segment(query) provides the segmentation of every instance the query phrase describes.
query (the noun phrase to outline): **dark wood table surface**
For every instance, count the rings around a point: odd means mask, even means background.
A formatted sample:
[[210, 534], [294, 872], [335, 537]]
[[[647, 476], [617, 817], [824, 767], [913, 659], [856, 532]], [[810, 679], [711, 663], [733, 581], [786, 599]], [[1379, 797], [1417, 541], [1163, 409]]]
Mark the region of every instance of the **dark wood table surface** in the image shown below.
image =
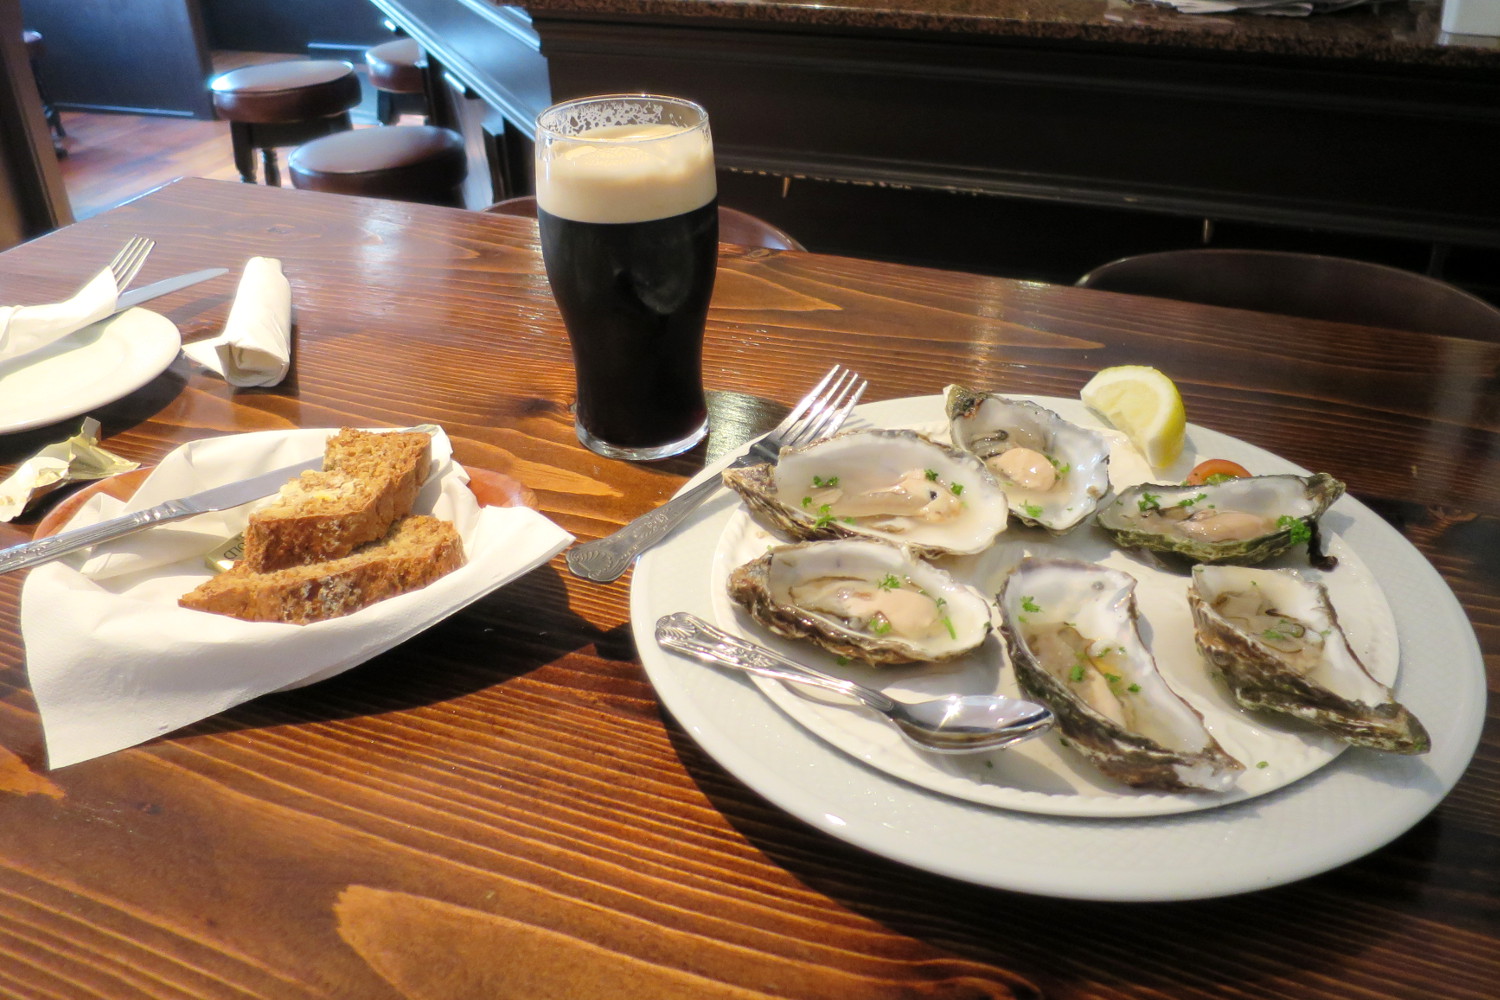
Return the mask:
[[[607, 586], [572, 578], [559, 558], [379, 658], [305, 690], [265, 697], [140, 747], [48, 772], [17, 619], [24, 572], [0, 576], [0, 997], [33, 998], [810, 998], [1486, 998], [1500, 990], [1500, 729], [1491, 706], [1478, 754], [1449, 797], [1408, 832], [1366, 857], [1296, 883], [1232, 897], [1173, 903], [1097, 903], [1022, 894], [947, 879], [871, 855], [789, 817], [723, 769], [658, 705], [629, 629], [629, 577]], [[1500, 345], [1298, 320], [839, 258], [726, 247], [707, 339], [706, 378], [725, 414], [762, 426], [836, 360], [872, 376], [871, 399], [928, 394], [955, 380], [1004, 391], [1072, 397], [1096, 369], [1125, 362], [1157, 365], [1178, 381], [1191, 419], [1340, 477], [1432, 561], [1471, 617], [1494, 690], [1500, 675]], [[159, 241], [140, 282], [217, 264], [233, 273], [155, 303], [193, 341], [219, 332], [246, 257], [280, 257], [294, 287], [296, 366], [282, 386], [238, 392], [180, 360], [142, 389], [96, 411], [107, 448], [148, 465], [184, 441], [246, 430], [442, 423], [461, 463], [520, 479], [544, 513], [581, 538], [597, 537], [667, 499], [704, 460], [704, 451], [653, 466], [603, 460], [573, 438], [569, 349], [548, 293], [531, 222], [465, 212], [189, 179], [0, 255], [0, 301], [43, 301], [65, 293], [134, 232]], [[76, 428], [77, 420], [0, 438], [0, 472]], [[0, 547], [28, 539], [37, 519], [0, 525]]]

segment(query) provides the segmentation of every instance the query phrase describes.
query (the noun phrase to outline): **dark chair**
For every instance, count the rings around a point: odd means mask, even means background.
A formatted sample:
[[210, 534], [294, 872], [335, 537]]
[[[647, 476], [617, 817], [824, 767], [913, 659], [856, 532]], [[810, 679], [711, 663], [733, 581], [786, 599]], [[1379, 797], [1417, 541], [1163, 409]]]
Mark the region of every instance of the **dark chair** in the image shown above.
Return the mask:
[[[772, 249], [805, 250], [802, 244], [789, 234], [768, 222], [738, 210], [720, 205], [719, 210], [719, 240], [724, 243]], [[486, 207], [483, 211], [535, 219], [537, 214], [536, 199], [532, 196], [522, 196], [504, 200]]]
[[244, 183], [256, 182], [255, 150], [261, 150], [266, 185], [281, 186], [275, 148], [293, 146], [351, 128], [349, 110], [361, 101], [361, 86], [351, 63], [333, 60], [294, 60], [246, 67], [215, 76], [209, 84], [217, 117], [230, 122], [234, 161]]
[[377, 91], [377, 119], [384, 125], [391, 125], [404, 113], [420, 114], [430, 123], [432, 115], [426, 84], [426, 57], [416, 39], [402, 38], [372, 47], [365, 52], [369, 83]]
[[1500, 309], [1469, 293], [1437, 279], [1388, 266], [1335, 257], [1272, 251], [1220, 249], [1194, 249], [1146, 254], [1117, 260], [1092, 270], [1075, 283], [1082, 287], [1310, 318], [1500, 342]]
[[296, 149], [288, 160], [293, 186], [302, 189], [459, 207], [463, 205], [461, 188], [467, 173], [467, 156], [461, 135], [451, 130], [427, 125], [395, 125], [386, 127], [364, 128], [319, 138]]
[[[57, 141], [67, 137], [59, 112], [47, 95], [41, 72], [41, 61], [45, 54], [45, 45], [43, 36], [38, 32], [27, 29], [22, 32], [24, 47], [31, 66], [39, 97], [42, 101], [45, 119]], [[60, 156], [66, 156], [66, 151], [58, 144], [57, 151]]]

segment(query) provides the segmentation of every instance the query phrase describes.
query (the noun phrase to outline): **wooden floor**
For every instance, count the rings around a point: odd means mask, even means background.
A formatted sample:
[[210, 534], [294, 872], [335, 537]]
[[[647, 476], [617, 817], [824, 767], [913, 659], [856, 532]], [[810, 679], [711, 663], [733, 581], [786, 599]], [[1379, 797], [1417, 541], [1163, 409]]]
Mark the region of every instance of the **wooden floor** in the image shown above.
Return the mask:
[[[66, 137], [60, 143], [66, 154], [59, 162], [75, 219], [85, 219], [183, 176], [230, 180], [239, 178], [232, 157], [228, 123], [170, 117], [66, 111], [61, 112]], [[255, 52], [215, 52], [213, 62], [215, 73], [251, 64], [298, 58], [306, 56]], [[354, 114], [357, 127], [373, 124], [373, 116], [361, 107]], [[285, 157], [290, 150], [280, 150], [285, 184]]]

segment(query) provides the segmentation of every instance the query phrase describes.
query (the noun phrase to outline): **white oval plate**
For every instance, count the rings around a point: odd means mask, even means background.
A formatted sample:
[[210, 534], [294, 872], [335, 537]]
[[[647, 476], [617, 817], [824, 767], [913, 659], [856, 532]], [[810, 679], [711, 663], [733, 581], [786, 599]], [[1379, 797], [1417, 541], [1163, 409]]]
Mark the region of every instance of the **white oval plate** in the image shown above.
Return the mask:
[[[755, 685], [793, 719], [839, 748], [874, 767], [925, 788], [988, 805], [1055, 815], [1108, 817], [1162, 815], [1215, 807], [1272, 791], [1305, 777], [1337, 756], [1347, 745], [1308, 726], [1251, 714], [1237, 707], [1224, 685], [1214, 682], [1194, 644], [1185, 573], [1162, 570], [1117, 549], [1103, 531], [1089, 523], [1062, 537], [1013, 521], [996, 546], [982, 556], [943, 560], [943, 566], [993, 600], [1010, 568], [1024, 556], [1077, 559], [1117, 568], [1134, 576], [1143, 632], [1167, 683], [1203, 716], [1208, 730], [1227, 752], [1245, 765], [1232, 791], [1220, 794], [1172, 794], [1134, 790], [1103, 776], [1052, 735], [1008, 750], [963, 757], [920, 753], [872, 713], [843, 706], [766, 678], [753, 678]], [[995, 634], [975, 653], [942, 665], [876, 667], [855, 663], [842, 664], [813, 646], [776, 636], [739, 610], [728, 597], [725, 583], [731, 570], [782, 541], [760, 527], [742, 509], [728, 518], [711, 567], [717, 625], [820, 669], [881, 690], [906, 702], [952, 694], [999, 693], [1022, 698], [1000, 638]], [[1355, 651], [1378, 680], [1391, 685], [1397, 674], [1397, 639], [1384, 595], [1363, 562], [1338, 538], [1327, 532], [1328, 551], [1340, 560], [1336, 571], [1324, 574], [1310, 568], [1302, 549], [1264, 565], [1294, 569], [1299, 575], [1325, 584]], [[1149, 480], [1149, 469], [1122, 437], [1100, 426], [1080, 402], [1053, 398], [1035, 398], [1068, 420], [1106, 431], [1113, 442], [1111, 464], [1115, 489]], [[946, 442], [940, 396], [914, 400], [902, 423]], [[1259, 474], [1306, 471], [1243, 443], [1232, 457]], [[1218, 457], [1188, 453], [1178, 463], [1189, 468], [1202, 457]]]
[[[686, 526], [640, 560], [633, 579], [631, 617], [644, 665], [666, 708], [711, 757], [777, 806], [834, 836], [905, 864], [984, 885], [1056, 896], [1104, 900], [1170, 900], [1220, 896], [1290, 882], [1357, 858], [1389, 842], [1428, 813], [1457, 781], [1477, 747], [1486, 699], [1482, 660], [1465, 613], [1445, 584], [1416, 549], [1365, 506], [1346, 496], [1329, 515], [1345, 546], [1358, 553], [1381, 589], [1399, 597], [1391, 604], [1403, 667], [1396, 694], [1431, 730], [1435, 748], [1423, 757], [1400, 757], [1353, 749], [1293, 784], [1215, 809], [1154, 816], [1081, 817], [1020, 812], [937, 793], [867, 765], [792, 720], [745, 677], [721, 672], [662, 650], [652, 639], [656, 618], [679, 610], [715, 619], [714, 557], [728, 522], [740, 507], [727, 490], [711, 499]], [[934, 397], [862, 406], [860, 415], [871, 424], [892, 425], [930, 417]], [[1272, 456], [1224, 434], [1189, 426], [1192, 452], [1230, 458]]]
[[148, 310], [135, 307], [75, 332], [29, 358], [0, 364], [0, 433], [10, 433], [52, 424], [108, 404], [142, 387], [171, 364], [181, 347], [180, 332], [169, 319]]

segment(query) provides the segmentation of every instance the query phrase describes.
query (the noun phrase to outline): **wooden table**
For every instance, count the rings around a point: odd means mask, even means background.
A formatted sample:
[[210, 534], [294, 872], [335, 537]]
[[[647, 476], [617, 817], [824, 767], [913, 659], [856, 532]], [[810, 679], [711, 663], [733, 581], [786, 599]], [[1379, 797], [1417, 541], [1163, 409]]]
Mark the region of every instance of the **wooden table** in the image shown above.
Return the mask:
[[[1438, 809], [1388, 846], [1341, 868], [1278, 889], [1193, 903], [1103, 904], [1024, 895], [952, 881], [867, 854], [787, 816], [726, 772], [662, 711], [633, 649], [626, 581], [600, 586], [570, 576], [559, 558], [378, 659], [306, 690], [263, 698], [142, 747], [49, 773], [16, 620], [23, 573], [0, 577], [0, 996], [30, 998], [903, 997], [1490, 997], [1500, 979], [1499, 730], [1491, 713], [1475, 763]], [[830, 257], [727, 248], [708, 336], [707, 381], [753, 418], [776, 413], [834, 360], [874, 376], [874, 399], [926, 394], [954, 379], [1007, 391], [1072, 397], [1095, 369], [1118, 363], [1154, 363], [1178, 380], [1192, 419], [1340, 476], [1434, 562], [1476, 625], [1494, 690], [1499, 665], [1500, 345], [1395, 333]], [[535, 492], [540, 510], [580, 537], [598, 536], [666, 499], [703, 457], [639, 466], [595, 458], [573, 439], [569, 356], [527, 221], [191, 179], [0, 255], [0, 302], [60, 295], [134, 232], [159, 241], [142, 281], [259, 254], [281, 258], [293, 284], [298, 337], [294, 373], [277, 388], [237, 392], [179, 361], [143, 389], [98, 411], [110, 449], [147, 464], [191, 438], [279, 427], [442, 423], [464, 464], [516, 476]], [[232, 274], [156, 303], [191, 340], [218, 332], [234, 290]], [[0, 437], [0, 473], [75, 425]], [[0, 546], [25, 540], [35, 528], [35, 517], [0, 527]]]

